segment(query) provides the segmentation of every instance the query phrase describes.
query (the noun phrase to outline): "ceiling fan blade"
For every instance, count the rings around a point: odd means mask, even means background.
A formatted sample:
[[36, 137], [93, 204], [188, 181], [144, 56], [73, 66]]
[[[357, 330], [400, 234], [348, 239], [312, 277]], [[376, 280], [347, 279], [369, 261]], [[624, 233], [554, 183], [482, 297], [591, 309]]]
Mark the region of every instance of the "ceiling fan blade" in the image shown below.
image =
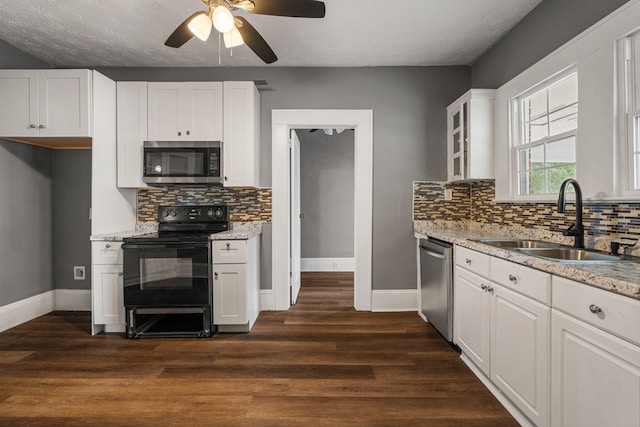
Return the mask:
[[292, 17], [315, 18], [325, 18], [325, 5], [323, 1], [305, 0], [253, 0], [255, 7], [250, 11], [255, 14]]
[[235, 16], [236, 23], [236, 27], [240, 33], [245, 44], [259, 57], [266, 63], [270, 64], [278, 60], [276, 55], [264, 39], [253, 26], [252, 27], [245, 18], [239, 16]]
[[188, 25], [191, 20], [196, 16], [202, 14], [206, 14], [206, 12], [201, 11], [193, 14], [183, 21], [173, 32], [167, 39], [164, 44], [169, 47], [178, 48], [182, 46], [195, 35], [188, 29]]

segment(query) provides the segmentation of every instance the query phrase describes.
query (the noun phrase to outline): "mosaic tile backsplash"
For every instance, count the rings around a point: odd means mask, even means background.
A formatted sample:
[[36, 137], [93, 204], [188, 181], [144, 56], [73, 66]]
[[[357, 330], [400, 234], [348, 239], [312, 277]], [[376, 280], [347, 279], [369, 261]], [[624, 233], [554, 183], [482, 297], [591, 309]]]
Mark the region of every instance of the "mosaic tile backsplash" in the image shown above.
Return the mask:
[[[567, 213], [563, 214], [557, 212], [556, 203], [497, 203], [493, 201], [495, 193], [495, 181], [479, 181], [470, 183], [414, 182], [414, 220], [468, 220], [480, 223], [548, 230], [562, 232], [575, 220], [575, 204], [567, 203]], [[618, 238], [630, 238], [636, 240], [640, 237], [640, 203], [589, 203], [584, 205], [583, 214], [584, 225], [587, 235], [608, 235]], [[451, 201], [444, 201], [444, 189], [452, 189], [453, 196]]]
[[156, 221], [157, 207], [163, 205], [212, 204], [226, 204], [229, 208], [229, 220], [233, 222], [271, 222], [271, 188], [230, 188], [208, 187], [206, 188], [172, 188], [168, 189], [152, 188], [138, 189], [137, 196], [137, 218], [138, 222]]

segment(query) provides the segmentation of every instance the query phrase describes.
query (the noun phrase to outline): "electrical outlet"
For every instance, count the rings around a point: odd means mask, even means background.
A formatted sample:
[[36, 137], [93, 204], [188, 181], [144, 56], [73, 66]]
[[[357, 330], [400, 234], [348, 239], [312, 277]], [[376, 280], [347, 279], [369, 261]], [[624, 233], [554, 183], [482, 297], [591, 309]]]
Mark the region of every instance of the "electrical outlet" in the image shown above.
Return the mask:
[[74, 266], [73, 269], [73, 274], [74, 280], [85, 280], [85, 266]]
[[445, 187], [444, 192], [444, 200], [447, 201], [451, 201], [452, 199], [452, 189], [446, 189]]

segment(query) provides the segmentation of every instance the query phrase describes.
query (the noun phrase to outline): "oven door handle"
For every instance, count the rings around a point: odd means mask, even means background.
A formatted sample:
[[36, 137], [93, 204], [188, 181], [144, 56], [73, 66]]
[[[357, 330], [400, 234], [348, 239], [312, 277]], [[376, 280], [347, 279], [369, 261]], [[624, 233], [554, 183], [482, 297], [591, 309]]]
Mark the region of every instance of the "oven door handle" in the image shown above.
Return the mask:
[[122, 249], [195, 249], [208, 248], [210, 243], [206, 242], [194, 242], [190, 243], [178, 242], [173, 243], [125, 243], [122, 245]]

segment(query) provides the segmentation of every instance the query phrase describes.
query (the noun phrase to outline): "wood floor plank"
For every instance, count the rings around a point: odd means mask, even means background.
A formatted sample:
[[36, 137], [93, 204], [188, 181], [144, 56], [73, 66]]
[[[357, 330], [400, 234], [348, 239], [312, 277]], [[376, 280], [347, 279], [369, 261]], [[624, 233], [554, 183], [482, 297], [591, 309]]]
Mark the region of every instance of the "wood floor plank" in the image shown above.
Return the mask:
[[153, 339], [127, 340], [120, 334], [90, 335], [90, 314], [81, 312], [54, 312], [0, 334], [0, 425], [23, 426], [212, 426], [237, 427], [336, 426], [414, 426], [473, 427], [516, 426], [516, 422], [460, 360], [459, 356], [436, 331], [415, 313], [380, 313], [358, 312], [353, 309], [353, 274], [342, 272], [305, 273], [298, 302], [288, 312], [262, 312], [251, 333], [218, 334], [210, 339]]

